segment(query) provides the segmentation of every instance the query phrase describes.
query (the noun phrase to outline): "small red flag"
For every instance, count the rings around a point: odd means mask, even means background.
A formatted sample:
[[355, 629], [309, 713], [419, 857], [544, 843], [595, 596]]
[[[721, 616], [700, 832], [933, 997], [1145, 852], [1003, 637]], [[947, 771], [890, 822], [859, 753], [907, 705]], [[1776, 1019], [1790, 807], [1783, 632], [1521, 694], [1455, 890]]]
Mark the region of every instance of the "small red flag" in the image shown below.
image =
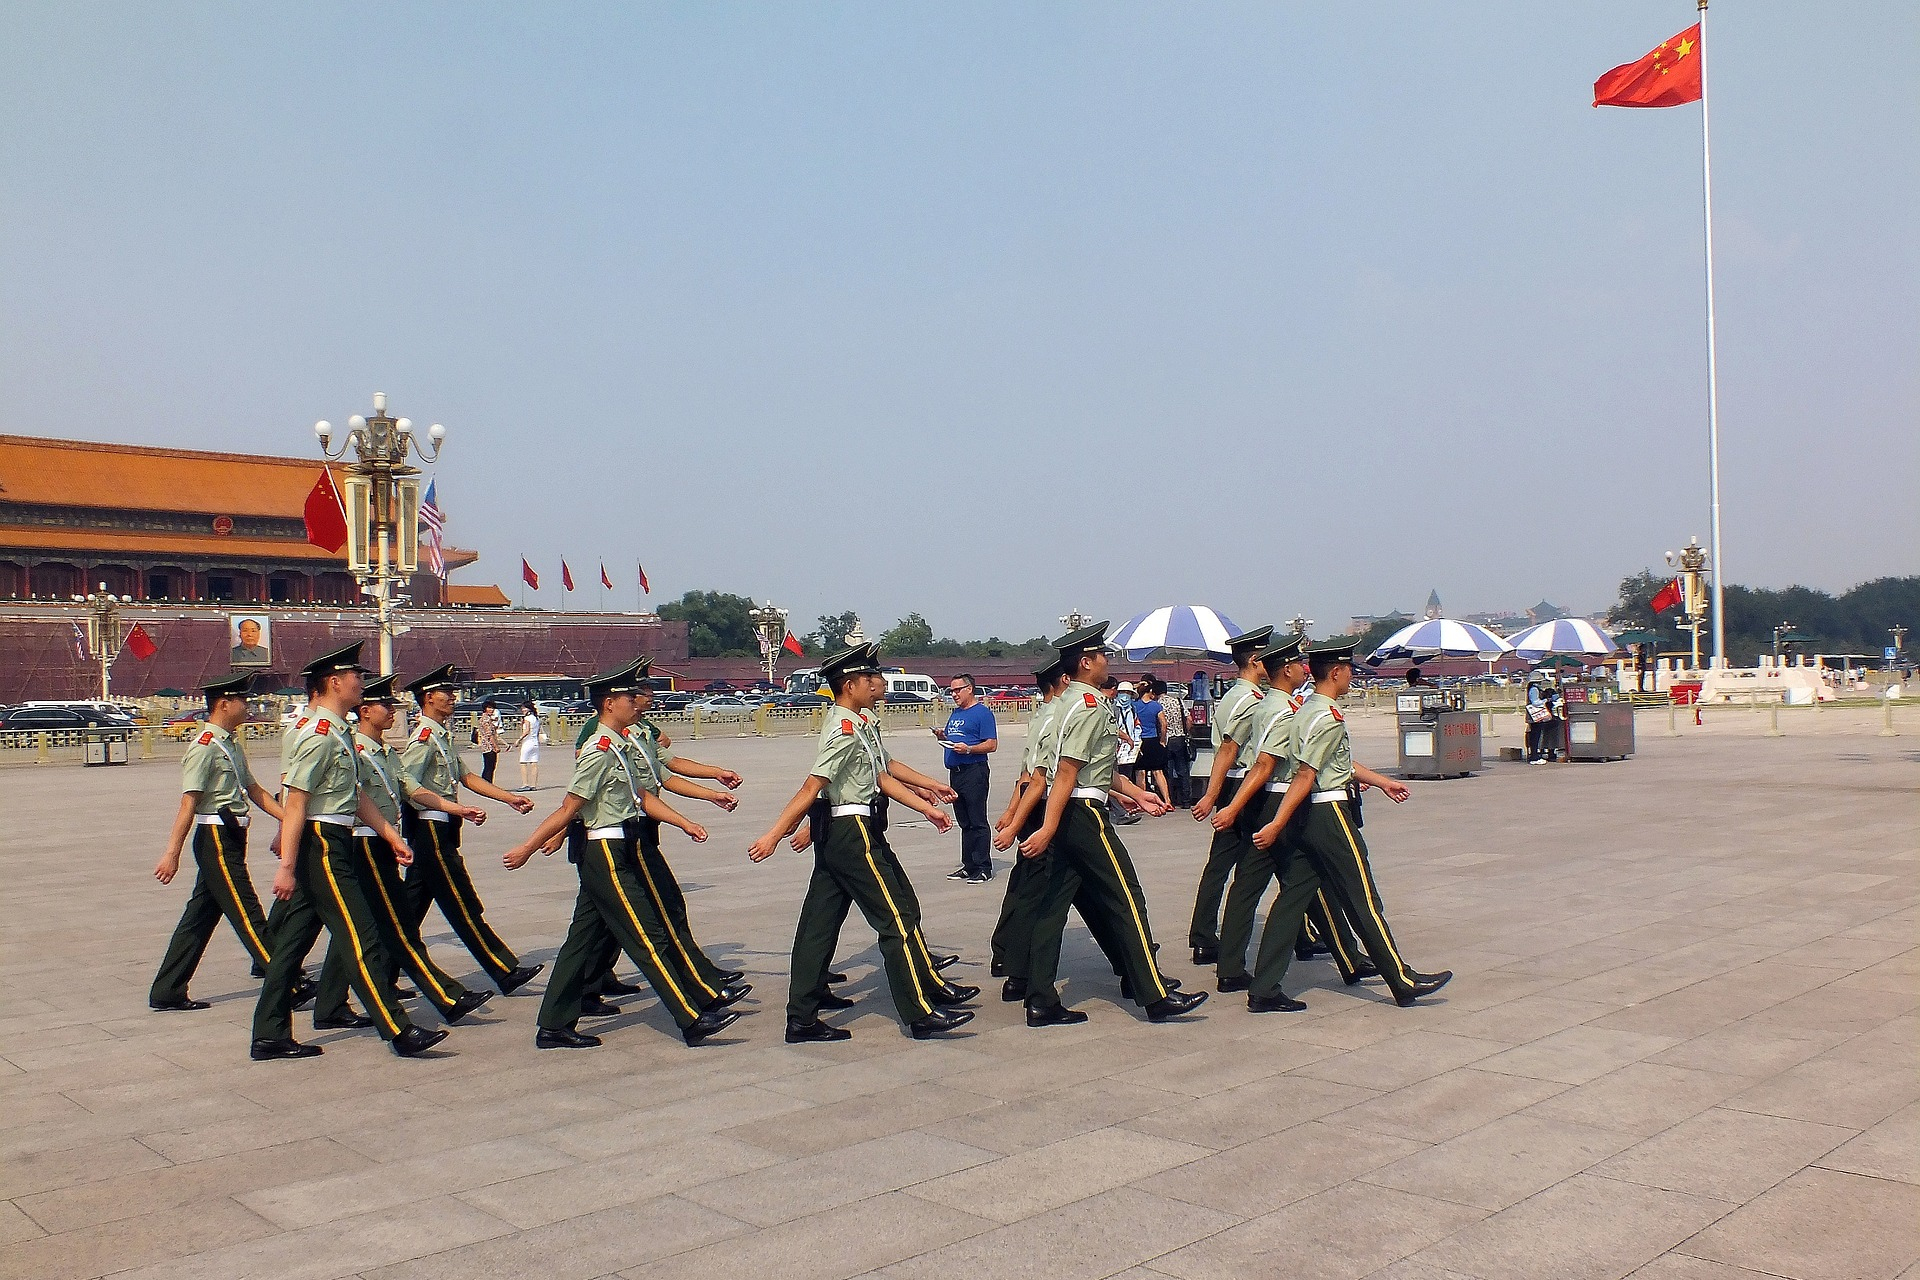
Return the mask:
[[1594, 106], [1610, 105], [1623, 107], [1664, 108], [1699, 101], [1703, 95], [1702, 65], [1699, 24], [1695, 24], [1662, 44], [1636, 62], [1616, 67], [1598, 79], [1594, 86]]
[[805, 656], [804, 647], [789, 629], [786, 635], [782, 647], [787, 651], [797, 656]]
[[522, 577], [524, 582], [536, 591], [539, 589], [539, 580], [537, 575], [523, 556], [522, 563]]
[[570, 573], [570, 569], [563, 558], [562, 563], [562, 581], [564, 590], [570, 592], [575, 589], [575, 585]]
[[647, 576], [643, 566], [638, 566], [638, 583], [644, 594], [650, 594], [650, 588]]
[[614, 585], [611, 581], [606, 570], [603, 561], [600, 566], [600, 580], [603, 587], [608, 589], [612, 589]]
[[1664, 586], [1650, 601], [1651, 608], [1657, 615], [1682, 603], [1683, 597], [1679, 580], [1675, 579]]
[[330, 469], [323, 467], [322, 474], [307, 497], [304, 509], [306, 535], [309, 543], [331, 552], [337, 552], [344, 547], [348, 539], [348, 531], [342, 503], [331, 479]]
[[158, 647], [141, 625], [135, 624], [127, 634], [125, 644], [127, 651], [138, 660], [144, 661], [152, 657], [157, 651]]

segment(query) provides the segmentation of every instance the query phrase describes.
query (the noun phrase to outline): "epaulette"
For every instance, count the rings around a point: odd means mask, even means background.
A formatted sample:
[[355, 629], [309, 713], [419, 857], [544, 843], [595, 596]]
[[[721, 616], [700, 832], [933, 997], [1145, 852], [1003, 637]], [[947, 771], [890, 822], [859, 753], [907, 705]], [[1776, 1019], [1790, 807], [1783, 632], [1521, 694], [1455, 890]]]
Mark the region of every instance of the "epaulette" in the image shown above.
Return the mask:
[[209, 745], [214, 741], [214, 737], [211, 731], [203, 731], [198, 740], [198, 745]]
[[1337, 706], [1329, 706], [1329, 710], [1336, 720], [1343, 723], [1344, 717]]
[[601, 735], [596, 743], [596, 749], [604, 752], [612, 749], [612, 739], [606, 735]]
[[331, 723], [327, 720], [323, 718], [316, 722], [314, 732], [320, 735], [326, 735], [330, 733], [331, 729]]
[[305, 728], [309, 721], [308, 717], [304, 716], [298, 719], [294, 727], [296, 732]]
[[423, 723], [415, 740], [422, 742], [428, 742], [431, 738], [431, 730]]
[[1099, 702], [1096, 694], [1091, 693], [1087, 693], [1083, 695], [1086, 707], [1097, 707]]
[[855, 733], [855, 729], [852, 721], [847, 719], [842, 719], [842, 736], [851, 735]]

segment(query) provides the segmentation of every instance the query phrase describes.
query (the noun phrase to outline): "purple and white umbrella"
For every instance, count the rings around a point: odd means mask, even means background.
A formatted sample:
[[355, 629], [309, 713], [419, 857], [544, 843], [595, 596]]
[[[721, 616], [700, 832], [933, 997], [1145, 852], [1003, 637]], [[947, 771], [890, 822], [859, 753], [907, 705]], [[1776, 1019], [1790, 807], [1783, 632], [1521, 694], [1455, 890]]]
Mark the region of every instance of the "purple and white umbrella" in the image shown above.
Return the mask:
[[1434, 656], [1473, 657], [1483, 659], [1495, 658], [1512, 651], [1512, 646], [1489, 630], [1475, 624], [1448, 619], [1430, 619], [1409, 625], [1389, 637], [1368, 659], [1369, 664], [1418, 656]]
[[1618, 647], [1609, 634], [1588, 619], [1566, 618], [1539, 624], [1510, 637], [1509, 642], [1520, 657], [1530, 660], [1554, 654], [1600, 656], [1616, 652]]
[[1123, 650], [1131, 661], [1141, 661], [1156, 652], [1187, 655], [1211, 654], [1223, 657], [1230, 656], [1226, 641], [1242, 631], [1231, 619], [1206, 606], [1165, 606], [1134, 617], [1113, 634], [1110, 644]]

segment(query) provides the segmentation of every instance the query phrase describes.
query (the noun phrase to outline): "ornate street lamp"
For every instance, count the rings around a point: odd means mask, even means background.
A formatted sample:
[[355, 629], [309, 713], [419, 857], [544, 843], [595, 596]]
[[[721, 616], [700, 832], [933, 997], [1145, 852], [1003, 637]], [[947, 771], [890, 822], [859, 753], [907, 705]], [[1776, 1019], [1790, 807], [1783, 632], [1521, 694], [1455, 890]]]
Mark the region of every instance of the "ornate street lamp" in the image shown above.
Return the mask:
[[313, 427], [324, 456], [337, 461], [353, 450], [356, 460], [346, 464], [347, 478], [342, 488], [348, 531], [348, 567], [361, 585], [361, 593], [375, 599], [379, 628], [380, 674], [393, 673], [393, 583], [409, 580], [418, 566], [419, 470], [407, 461], [410, 451], [426, 462], [437, 461], [447, 429], [437, 422], [428, 429], [431, 451], [416, 438], [411, 420], [387, 415], [385, 393], [375, 392], [373, 417], [351, 416], [347, 421], [348, 434], [337, 451], [332, 448], [332, 425], [322, 419]]
[[118, 605], [132, 603], [132, 597], [111, 594], [103, 581], [96, 591], [71, 597], [73, 601], [88, 609], [87, 634], [89, 649], [99, 663], [101, 701], [110, 701], [110, 665], [119, 651], [124, 638], [122, 624], [118, 614]]
[[1057, 619], [1064, 627], [1064, 634], [1072, 634], [1092, 624], [1093, 618], [1075, 609]]
[[1293, 635], [1299, 638], [1304, 642], [1306, 638], [1308, 629], [1313, 624], [1314, 620], [1304, 618], [1301, 614], [1296, 614], [1289, 624]]
[[787, 630], [786, 623], [790, 611], [773, 605], [770, 601], [749, 611], [749, 619], [758, 637], [767, 681], [772, 684], [779, 655], [782, 651]]
[[1697, 672], [1700, 668], [1700, 630], [1706, 614], [1706, 592], [1703, 579], [1708, 567], [1708, 557], [1695, 536], [1678, 555], [1670, 550], [1664, 554], [1668, 565], [1679, 569], [1683, 593], [1684, 625], [1691, 631], [1691, 668]]

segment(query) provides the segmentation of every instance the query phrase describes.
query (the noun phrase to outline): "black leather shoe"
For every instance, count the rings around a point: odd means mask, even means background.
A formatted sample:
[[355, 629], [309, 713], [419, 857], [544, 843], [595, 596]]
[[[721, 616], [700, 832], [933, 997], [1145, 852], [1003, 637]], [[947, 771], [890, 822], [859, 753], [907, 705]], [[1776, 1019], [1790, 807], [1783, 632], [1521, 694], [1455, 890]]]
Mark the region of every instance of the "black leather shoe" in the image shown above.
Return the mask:
[[1250, 976], [1245, 974], [1228, 976], [1220, 976], [1217, 981], [1216, 987], [1218, 991], [1224, 993], [1245, 991], [1250, 989], [1251, 981]]
[[1028, 1027], [1033, 1028], [1079, 1024], [1088, 1021], [1088, 1015], [1082, 1011], [1068, 1008], [1062, 1004], [1055, 1004], [1041, 1009], [1030, 1004], [1025, 1009], [1025, 1019]]
[[833, 1042], [851, 1039], [851, 1031], [829, 1025], [817, 1020], [804, 1023], [789, 1019], [785, 1031], [785, 1042], [791, 1044], [817, 1042]]
[[924, 1040], [936, 1035], [952, 1031], [972, 1020], [974, 1016], [973, 1011], [962, 1009], [937, 1009], [932, 1013], [911, 1023], [908, 1029], [915, 1040]]
[[297, 1059], [318, 1056], [323, 1052], [321, 1046], [299, 1043], [290, 1038], [278, 1039], [257, 1039], [252, 1042], [249, 1054], [253, 1060]]
[[539, 965], [517, 967], [504, 977], [498, 980], [497, 984], [502, 994], [510, 994], [539, 974], [545, 966]]
[[1306, 1003], [1287, 997], [1283, 991], [1276, 991], [1273, 995], [1264, 997], [1250, 995], [1247, 1004], [1249, 1011], [1253, 1013], [1282, 1012], [1298, 1012], [1307, 1009]]
[[740, 1017], [740, 1013], [724, 1010], [712, 1010], [702, 1013], [696, 1021], [682, 1030], [683, 1038], [688, 1045], [696, 1045], [729, 1026]]
[[851, 1008], [857, 1004], [854, 1000], [829, 991], [821, 994], [817, 999], [817, 1008], [837, 1010]]
[[1150, 1020], [1157, 1023], [1188, 1014], [1208, 999], [1208, 992], [1191, 992], [1187, 993], [1172, 993], [1145, 1006], [1145, 1012]]
[[935, 954], [930, 956], [933, 969], [937, 972], [942, 971], [959, 961], [961, 957], [957, 954]]
[[1356, 963], [1354, 973], [1350, 976], [1343, 976], [1343, 982], [1350, 987], [1366, 979], [1380, 977], [1379, 971], [1370, 960], [1362, 959]]
[[392, 1041], [390, 1047], [397, 1056], [408, 1057], [419, 1056], [446, 1038], [449, 1034], [444, 1028], [431, 1030], [418, 1026], [409, 1026]]
[[481, 1008], [491, 998], [493, 993], [475, 990], [468, 990], [455, 1000], [453, 1005], [444, 1018], [450, 1024], [456, 1023], [466, 1016]]
[[625, 982], [610, 976], [601, 982], [599, 994], [606, 997], [637, 995], [642, 993], [642, 988], [638, 985]]
[[1001, 994], [1001, 1000], [1008, 1003], [1024, 1000], [1027, 993], [1027, 984], [1025, 980], [1017, 977], [1009, 977], [1004, 981]]
[[[1123, 999], [1134, 1000], [1134, 992], [1130, 977], [1124, 975], [1120, 976], [1120, 992]], [[1159, 975], [1162, 987], [1168, 992], [1180, 991], [1182, 985], [1180, 980], [1168, 976], [1163, 973]]]
[[848, 976], [845, 972], [829, 971], [825, 978], [828, 984], [844, 983], [848, 980]]
[[581, 1017], [610, 1017], [619, 1015], [622, 1011], [621, 1007], [606, 1000], [601, 996], [589, 995], [583, 997], [581, 1004]]
[[1296, 958], [1302, 960], [1310, 960], [1319, 956], [1331, 955], [1331, 949], [1327, 944], [1320, 942], [1304, 942], [1296, 945], [1295, 950]]
[[250, 975], [255, 980], [259, 980], [265, 978], [265, 968], [257, 963], [256, 963], [250, 967]]
[[997, 959], [991, 962], [990, 969], [990, 976], [995, 977], [1002, 977], [1006, 976], [1003, 962]]
[[715, 977], [724, 985], [733, 985], [739, 982], [746, 976], [744, 970], [720, 970]]
[[396, 984], [395, 991], [396, 997], [403, 1000], [418, 998], [420, 993], [416, 990], [408, 986]]
[[724, 987], [706, 1007], [709, 1012], [725, 1008], [738, 1002], [752, 991], [751, 984], [741, 983]]
[[1192, 947], [1192, 962], [1197, 966], [1210, 966], [1217, 963], [1218, 955], [1216, 946], [1197, 946]]
[[315, 1016], [314, 1025], [317, 1030], [339, 1030], [368, 1028], [374, 1025], [373, 1019], [348, 1008], [338, 1013], [324, 1018]]
[[535, 1044], [537, 1049], [583, 1048], [599, 1047], [602, 1042], [599, 1037], [579, 1032], [570, 1027], [541, 1028], [536, 1031]]
[[951, 984], [931, 995], [931, 1000], [936, 1006], [955, 1007], [966, 1004], [980, 994], [980, 988], [976, 986]]
[[1454, 974], [1444, 970], [1431, 974], [1413, 972], [1409, 975], [1413, 980], [1413, 985], [1407, 992], [1394, 994], [1396, 1003], [1403, 1007], [1411, 1005], [1418, 999], [1434, 994], [1448, 983]]
[[292, 991], [292, 998], [291, 1009], [297, 1011], [303, 1008], [317, 997], [318, 989], [318, 982], [310, 979], [301, 979], [294, 984]]
[[183, 996], [172, 1000], [150, 1001], [150, 1009], [158, 1011], [195, 1011], [211, 1008], [210, 1002], [188, 998]]

